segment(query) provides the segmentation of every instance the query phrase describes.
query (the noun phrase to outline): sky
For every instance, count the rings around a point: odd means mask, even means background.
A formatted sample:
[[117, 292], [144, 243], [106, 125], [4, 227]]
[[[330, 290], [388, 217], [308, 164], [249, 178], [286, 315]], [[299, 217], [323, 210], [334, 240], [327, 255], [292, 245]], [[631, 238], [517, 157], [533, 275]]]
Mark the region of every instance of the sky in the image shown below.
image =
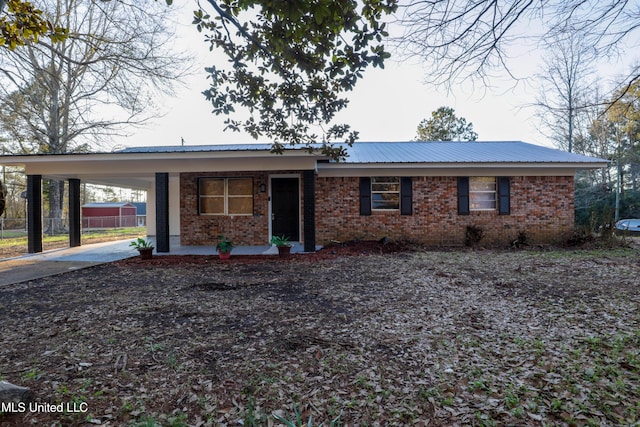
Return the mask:
[[[359, 141], [407, 141], [415, 138], [418, 124], [441, 106], [453, 107], [458, 117], [463, 117], [472, 124], [479, 136], [478, 140], [491, 141], [518, 140], [540, 145], [553, 146], [536, 129], [535, 109], [522, 107], [534, 100], [535, 94], [531, 88], [521, 84], [514, 87], [514, 80], [492, 80], [493, 88], [477, 87], [473, 91], [468, 85], [454, 87], [451, 93], [424, 83], [425, 73], [422, 65], [417, 61], [396, 62], [392, 60], [387, 62], [384, 70], [370, 68], [365, 71], [364, 78], [359, 81], [355, 90], [348, 95], [350, 100], [349, 107], [338, 116], [337, 123], [349, 123], [353, 129], [359, 131]], [[134, 129], [129, 137], [120, 137], [114, 140], [115, 146], [181, 145], [183, 139], [185, 144], [193, 145], [254, 142], [248, 134], [223, 130], [225, 117], [211, 114], [212, 107], [200, 93], [208, 87], [204, 67], [212, 65], [215, 60], [215, 52], [210, 52], [202, 37], [190, 23], [193, 8], [186, 6], [180, 12], [177, 47], [190, 51], [197, 57], [196, 73], [188, 77], [184, 86], [179, 87], [174, 96], [164, 96], [157, 99], [164, 116], [151, 122], [146, 128]], [[524, 75], [535, 72], [536, 63], [531, 58], [536, 56], [524, 51], [512, 52], [517, 69]]]

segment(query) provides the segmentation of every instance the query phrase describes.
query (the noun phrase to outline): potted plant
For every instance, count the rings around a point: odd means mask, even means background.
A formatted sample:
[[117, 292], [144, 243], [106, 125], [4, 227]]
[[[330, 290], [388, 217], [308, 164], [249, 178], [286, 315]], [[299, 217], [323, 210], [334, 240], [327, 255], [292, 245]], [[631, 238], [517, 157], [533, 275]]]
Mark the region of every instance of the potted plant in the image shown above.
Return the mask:
[[278, 249], [279, 256], [284, 258], [289, 256], [292, 246], [289, 242], [289, 238], [285, 236], [277, 236], [273, 235], [271, 239], [271, 243], [275, 245]]
[[222, 261], [230, 258], [232, 249], [233, 249], [234, 245], [231, 240], [223, 235], [218, 235], [218, 242], [216, 246], [216, 250], [218, 251], [219, 257]]
[[140, 237], [130, 243], [130, 246], [139, 251], [141, 259], [152, 259], [152, 254], [154, 247], [151, 241], [148, 240]]

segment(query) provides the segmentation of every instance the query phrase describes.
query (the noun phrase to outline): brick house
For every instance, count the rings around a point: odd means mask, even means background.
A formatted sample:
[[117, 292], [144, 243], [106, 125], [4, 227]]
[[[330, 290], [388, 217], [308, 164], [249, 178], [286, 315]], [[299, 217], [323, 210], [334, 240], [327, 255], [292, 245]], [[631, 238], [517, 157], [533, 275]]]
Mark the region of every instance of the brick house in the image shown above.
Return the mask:
[[[159, 252], [168, 252], [170, 237], [176, 237], [182, 245], [214, 245], [217, 234], [224, 234], [240, 245], [266, 245], [272, 235], [288, 235], [292, 241], [300, 241], [308, 251], [330, 242], [357, 239], [404, 239], [434, 245], [460, 245], [464, 243], [467, 226], [479, 227], [486, 233], [483, 242], [505, 245], [523, 231], [536, 244], [564, 240], [574, 227], [574, 176], [577, 170], [607, 167], [607, 161], [520, 142], [358, 142], [348, 149], [349, 157], [339, 163], [301, 149], [287, 149], [283, 155], [270, 154], [270, 145], [260, 144], [130, 148], [111, 153], [41, 156], [4, 156], [0, 164], [25, 164], [32, 203], [40, 203], [38, 186], [42, 176], [69, 180], [71, 194], [81, 180], [146, 189], [151, 208], [148, 213], [147, 233], [156, 236]], [[32, 238], [37, 249], [37, 228]], [[70, 196], [70, 211], [75, 198]]]

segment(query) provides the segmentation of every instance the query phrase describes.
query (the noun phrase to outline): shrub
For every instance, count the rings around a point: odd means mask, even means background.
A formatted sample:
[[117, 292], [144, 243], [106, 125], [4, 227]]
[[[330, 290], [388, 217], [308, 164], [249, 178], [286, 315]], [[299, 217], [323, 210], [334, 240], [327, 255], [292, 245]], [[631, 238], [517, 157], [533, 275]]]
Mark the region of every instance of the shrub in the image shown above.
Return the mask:
[[477, 245], [481, 241], [484, 236], [485, 232], [480, 226], [470, 225], [466, 227], [465, 238], [465, 242], [466, 246], [472, 246]]

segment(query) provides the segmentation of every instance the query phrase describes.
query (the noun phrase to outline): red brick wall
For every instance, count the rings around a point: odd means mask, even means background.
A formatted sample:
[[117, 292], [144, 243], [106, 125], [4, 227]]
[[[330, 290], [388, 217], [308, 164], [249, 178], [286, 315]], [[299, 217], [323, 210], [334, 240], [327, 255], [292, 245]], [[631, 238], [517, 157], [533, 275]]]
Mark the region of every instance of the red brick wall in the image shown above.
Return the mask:
[[[486, 232], [481, 244], [494, 245], [505, 245], [514, 240], [522, 230], [533, 243], [550, 243], [563, 241], [574, 228], [574, 177], [521, 177], [511, 177], [511, 215], [498, 215], [497, 211], [473, 211], [468, 215], [457, 215], [457, 177], [413, 177], [413, 216], [400, 215], [399, 211], [382, 212], [374, 211], [371, 216], [360, 216], [359, 211], [359, 177], [329, 178], [316, 177], [316, 244], [326, 244], [332, 241], [346, 241], [356, 239], [406, 239], [432, 245], [464, 245], [466, 227], [474, 224]], [[268, 192], [260, 193], [260, 185], [268, 186], [269, 174], [299, 173], [299, 171], [236, 173], [183, 173], [180, 180], [181, 198], [181, 245], [215, 245], [218, 234], [223, 234], [239, 245], [267, 245], [269, 225], [268, 210]], [[254, 180], [254, 216], [198, 216], [197, 177], [231, 177], [252, 176]]]
[[[268, 232], [268, 192], [260, 193], [260, 185], [268, 185], [267, 174], [245, 173], [225, 173], [203, 172], [201, 173], [182, 173], [180, 177], [180, 188], [181, 200], [180, 213], [181, 245], [196, 245], [215, 246], [217, 242], [217, 236], [222, 234], [229, 238], [237, 245], [249, 245], [266, 244], [266, 236]], [[222, 216], [198, 215], [198, 178], [203, 177], [244, 177], [253, 176], [254, 206], [254, 216]]]
[[[222, 234], [231, 239], [235, 245], [267, 245], [269, 236], [269, 193], [260, 191], [261, 186], [269, 188], [269, 176], [276, 174], [300, 174], [300, 180], [302, 184], [302, 171], [272, 171], [268, 172], [230, 172], [218, 173], [214, 172], [182, 173], [180, 177], [180, 192], [181, 196], [180, 215], [181, 245], [196, 245], [215, 246], [218, 235]], [[234, 216], [198, 215], [198, 178], [205, 177], [249, 177], [253, 177], [254, 205], [254, 216]], [[303, 206], [303, 201], [301, 196], [301, 213]]]
[[433, 245], [464, 245], [466, 227], [471, 224], [482, 228], [486, 234], [481, 243], [503, 245], [515, 240], [519, 231], [524, 231], [532, 243], [546, 243], [563, 241], [574, 228], [573, 177], [511, 177], [511, 215], [498, 215], [498, 211], [473, 211], [468, 215], [457, 215], [457, 177], [413, 177], [413, 216], [400, 215], [399, 211], [380, 212], [375, 210], [371, 216], [360, 216], [359, 211], [359, 177], [346, 178], [317, 178], [316, 216], [317, 244], [325, 244], [331, 241], [346, 241], [354, 239], [407, 239]]

